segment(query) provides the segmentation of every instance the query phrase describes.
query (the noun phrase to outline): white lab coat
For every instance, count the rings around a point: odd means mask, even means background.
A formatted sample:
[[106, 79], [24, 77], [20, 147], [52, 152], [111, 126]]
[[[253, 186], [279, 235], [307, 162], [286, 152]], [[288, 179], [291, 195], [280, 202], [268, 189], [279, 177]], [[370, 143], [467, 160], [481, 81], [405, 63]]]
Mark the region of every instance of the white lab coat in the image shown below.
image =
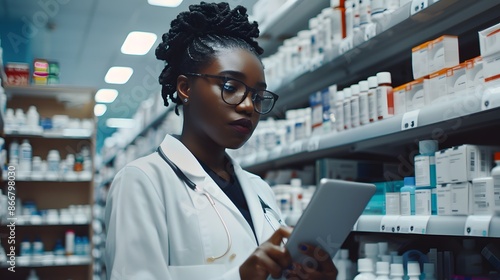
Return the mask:
[[[238, 209], [204, 170], [190, 151], [177, 138], [167, 135], [161, 144], [164, 153], [197, 185], [211, 194], [219, 211], [228, 227], [232, 240], [232, 244], [229, 254], [209, 264], [207, 258], [223, 254], [227, 248], [228, 240], [222, 224], [206, 197], [192, 190], [181, 181], [166, 162], [156, 153], [133, 161], [119, 171], [111, 185], [107, 200], [105, 218], [107, 234], [106, 242], [105, 259], [109, 280], [153, 280], [240, 279], [239, 267], [258, 246], [251, 228]], [[271, 188], [259, 177], [243, 170], [238, 164], [233, 161], [235, 172], [238, 178], [248, 204], [259, 244], [267, 240], [274, 231], [270, 223], [266, 220], [263, 209], [259, 201], [258, 195], [276, 212], [281, 215]], [[275, 228], [280, 226], [274, 215], [268, 215]]]

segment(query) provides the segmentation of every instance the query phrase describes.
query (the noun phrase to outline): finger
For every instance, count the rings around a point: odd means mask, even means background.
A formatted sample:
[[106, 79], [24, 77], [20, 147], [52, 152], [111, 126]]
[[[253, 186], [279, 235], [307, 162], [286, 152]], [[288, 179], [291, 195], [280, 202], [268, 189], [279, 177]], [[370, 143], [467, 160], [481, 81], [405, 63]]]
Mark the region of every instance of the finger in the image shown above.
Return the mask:
[[273, 278], [277, 278], [281, 277], [282, 271], [282, 266], [279, 265], [266, 251], [262, 250], [258, 250], [255, 255], [256, 255], [257, 259], [257, 265], [261, 266], [262, 267], [267, 271], [270, 273]]
[[267, 241], [275, 245], [279, 245], [281, 242], [283, 238], [287, 238], [289, 237], [291, 233], [291, 228], [281, 227], [280, 228], [279, 227]]
[[303, 265], [310, 270], [324, 271], [328, 272], [333, 271], [331, 272], [336, 272], [337, 270], [334, 264], [330, 255], [320, 247], [314, 246], [307, 244], [300, 244], [299, 249], [303, 254], [308, 256], [311, 258], [309, 262]]
[[261, 246], [263, 251], [271, 258], [277, 263], [281, 266], [282, 269], [289, 267], [291, 265], [292, 261], [291, 257], [287, 250], [283, 247], [276, 245], [272, 244], [268, 242], [269, 243], [266, 243]]

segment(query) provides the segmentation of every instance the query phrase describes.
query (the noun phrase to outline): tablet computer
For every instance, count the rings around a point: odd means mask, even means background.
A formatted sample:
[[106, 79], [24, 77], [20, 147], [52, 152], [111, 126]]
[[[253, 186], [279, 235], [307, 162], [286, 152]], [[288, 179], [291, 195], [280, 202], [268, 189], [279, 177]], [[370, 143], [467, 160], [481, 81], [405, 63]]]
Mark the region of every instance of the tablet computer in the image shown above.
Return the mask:
[[322, 179], [310, 202], [299, 219], [290, 236], [285, 246], [289, 251], [294, 262], [302, 263], [309, 261], [305, 257], [299, 250], [299, 244], [305, 243], [320, 247], [329, 254], [332, 259], [336, 253], [340, 248], [376, 190], [375, 184], [346, 181], [333, 179]]

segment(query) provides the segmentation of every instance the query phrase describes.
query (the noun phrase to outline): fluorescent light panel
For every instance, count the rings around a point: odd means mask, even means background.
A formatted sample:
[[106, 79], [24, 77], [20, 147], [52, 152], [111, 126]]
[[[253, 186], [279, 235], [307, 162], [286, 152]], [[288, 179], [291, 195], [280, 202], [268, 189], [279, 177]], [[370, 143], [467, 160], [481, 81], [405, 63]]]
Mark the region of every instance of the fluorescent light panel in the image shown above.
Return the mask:
[[134, 127], [136, 122], [134, 119], [128, 118], [110, 118], [106, 120], [106, 124], [108, 127], [115, 128], [132, 128]]
[[157, 34], [147, 32], [133, 31], [128, 34], [121, 48], [121, 52], [125, 54], [134, 55], [144, 55], [148, 53], [154, 44], [157, 38]]
[[115, 84], [125, 84], [130, 78], [133, 73], [133, 69], [129, 67], [122, 67], [114, 66], [109, 69], [105, 77], [105, 81], [106, 83]]
[[94, 115], [98, 117], [102, 116], [106, 111], [107, 110], [107, 106], [104, 104], [96, 104], [94, 107]]
[[116, 99], [118, 95], [118, 91], [114, 89], [102, 89], [98, 90], [95, 96], [95, 101], [99, 103], [112, 103]]
[[150, 5], [166, 7], [175, 7], [179, 6], [182, 2], [184, 0], [148, 0], [148, 2]]

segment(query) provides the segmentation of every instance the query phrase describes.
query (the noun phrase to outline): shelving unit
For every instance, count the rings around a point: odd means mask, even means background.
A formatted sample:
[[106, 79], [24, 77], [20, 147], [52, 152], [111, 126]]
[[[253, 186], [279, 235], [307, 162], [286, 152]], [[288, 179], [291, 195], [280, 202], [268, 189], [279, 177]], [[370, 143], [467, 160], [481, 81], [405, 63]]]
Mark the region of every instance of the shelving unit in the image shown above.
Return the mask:
[[[92, 279], [93, 265], [92, 256], [73, 256], [65, 257], [66, 262], [55, 262], [45, 255], [43, 259], [20, 257], [20, 242], [26, 238], [32, 240], [36, 237], [40, 237], [44, 245], [44, 251], [52, 251], [57, 239], [64, 241], [65, 232], [69, 229], [75, 230], [76, 236], [87, 236], [92, 241], [93, 231], [90, 218], [84, 223], [59, 223], [55, 224], [44, 222], [32, 224], [28, 221], [17, 223], [15, 232], [16, 244], [16, 253], [19, 263], [16, 264], [16, 273], [9, 272], [6, 266], [0, 267], [0, 279], [26, 279], [30, 269], [35, 268], [39, 277], [43, 279], [54, 279], [58, 277], [87, 280]], [[29, 107], [35, 105], [41, 117], [48, 118], [58, 115], [66, 115], [72, 118], [89, 119], [95, 128], [95, 123], [93, 111], [95, 90], [90, 88], [78, 88], [63, 86], [3, 86], [8, 97], [7, 108], [20, 108], [26, 112]], [[28, 173], [15, 179], [15, 196], [23, 201], [35, 201], [39, 210], [67, 208], [71, 205], [93, 205], [93, 173], [86, 174], [85, 178], [81, 177], [82, 173], [75, 172], [71, 178], [67, 177], [62, 178], [57, 175], [49, 177], [39, 176], [48, 174], [40, 174]], [[62, 160], [69, 154], [77, 154], [84, 146], [89, 149], [92, 162], [94, 162], [95, 138], [95, 129], [83, 129], [77, 128], [48, 131], [36, 134], [27, 133], [20, 131], [9, 131], [5, 133], [6, 147], [14, 140], [28, 139], [32, 147], [32, 156], [39, 156], [44, 160], [47, 156], [50, 149], [58, 150]], [[6, 225], [0, 228], [0, 234], [5, 237], [8, 233]], [[2, 239], [2, 246], [8, 249], [6, 239]], [[4, 178], [2, 188], [7, 186]]]
[[[335, 84], [341, 89], [383, 71], [391, 72], [393, 85], [398, 86], [413, 80], [411, 66], [411, 48], [442, 35], [456, 35], [459, 39], [461, 62], [479, 55], [478, 31], [500, 22], [498, 14], [500, 2], [484, 0], [473, 1], [455, 0], [441, 0], [412, 16], [410, 3], [397, 10], [383, 26], [385, 31], [341, 55], [327, 54], [328, 60], [319, 65], [304, 67], [303, 72], [289, 75], [281, 81], [270, 81], [272, 89], [281, 97], [269, 116], [275, 118], [284, 118], [286, 110], [309, 106], [309, 95]], [[413, 169], [413, 156], [418, 153], [418, 141], [428, 139], [438, 140], [440, 149], [464, 144], [499, 145], [500, 136], [491, 132], [500, 125], [500, 107], [484, 108], [484, 96], [463, 95], [436, 102], [419, 110], [416, 128], [406, 129], [402, 124], [407, 115], [396, 116], [352, 129], [316, 136], [262, 152], [247, 155], [238, 160], [246, 170], [262, 175], [271, 170], [294, 168], [313, 165], [318, 159], [329, 158], [364, 160], [375, 160], [397, 164], [404, 172], [399, 177], [411, 176]], [[417, 245], [419, 249], [426, 250], [430, 243], [434, 245], [452, 240], [456, 250], [460, 248], [462, 239], [473, 238], [482, 246], [489, 242], [497, 243], [500, 237], [500, 216], [492, 217], [486, 228], [478, 233], [469, 225], [470, 221], [477, 219], [489, 220], [489, 217], [465, 216], [401, 216], [361, 215], [346, 243], [356, 254], [361, 240], [394, 240], [405, 246]], [[278, 28], [276, 22], [288, 23], [302, 17], [309, 18], [316, 16], [323, 7], [318, 3], [295, 14], [293, 9], [299, 7], [301, 1], [290, 1], [289, 5], [276, 12], [274, 17], [262, 26], [263, 34], [270, 33], [267, 37], [283, 39], [304, 29], [307, 25], [281, 24]], [[266, 56], [276, 52], [278, 41], [267, 42], [266, 36], [260, 44], [264, 47]], [[273, 23], [276, 29], [270, 28], [268, 23]]]

